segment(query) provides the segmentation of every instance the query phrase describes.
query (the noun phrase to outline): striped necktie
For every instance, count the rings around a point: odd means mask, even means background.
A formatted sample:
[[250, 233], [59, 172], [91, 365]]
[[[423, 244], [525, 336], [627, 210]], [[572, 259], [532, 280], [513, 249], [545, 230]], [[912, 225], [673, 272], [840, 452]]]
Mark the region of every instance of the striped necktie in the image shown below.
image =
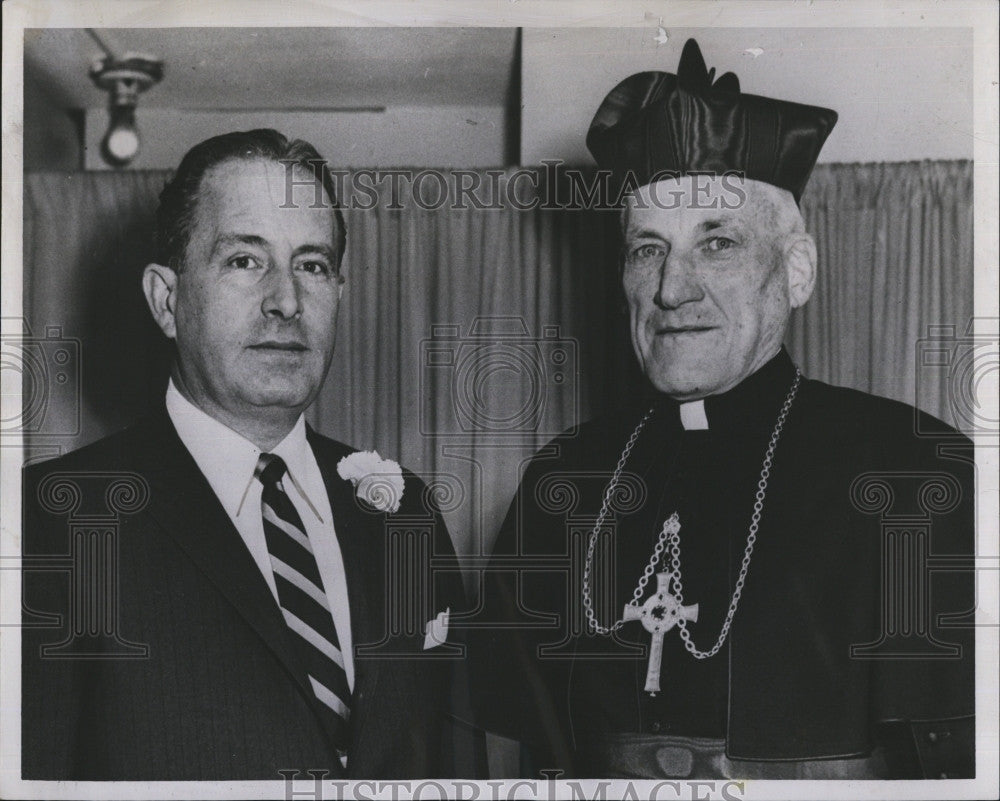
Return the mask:
[[312, 549], [301, 518], [285, 491], [282, 480], [288, 470], [284, 461], [274, 454], [261, 453], [254, 474], [263, 486], [262, 499], [263, 526], [282, 614], [293, 634], [298, 650], [327, 726], [334, 734], [336, 745], [343, 755], [347, 751], [350, 691], [341, 651], [328, 600]]

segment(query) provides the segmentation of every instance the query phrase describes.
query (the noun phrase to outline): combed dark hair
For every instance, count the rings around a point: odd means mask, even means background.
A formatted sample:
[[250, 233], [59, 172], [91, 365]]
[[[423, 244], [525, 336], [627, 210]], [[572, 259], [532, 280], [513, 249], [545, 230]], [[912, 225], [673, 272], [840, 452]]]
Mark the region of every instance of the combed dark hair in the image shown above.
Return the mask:
[[346, 241], [346, 226], [339, 205], [332, 177], [325, 161], [310, 143], [298, 139], [290, 141], [275, 129], [256, 129], [251, 131], [227, 133], [205, 140], [189, 150], [182, 160], [175, 175], [162, 189], [157, 215], [156, 248], [157, 262], [176, 270], [181, 268], [188, 243], [204, 175], [213, 167], [227, 160], [261, 158], [305, 169], [320, 180], [334, 210], [336, 221], [335, 241], [339, 259], [343, 258]]

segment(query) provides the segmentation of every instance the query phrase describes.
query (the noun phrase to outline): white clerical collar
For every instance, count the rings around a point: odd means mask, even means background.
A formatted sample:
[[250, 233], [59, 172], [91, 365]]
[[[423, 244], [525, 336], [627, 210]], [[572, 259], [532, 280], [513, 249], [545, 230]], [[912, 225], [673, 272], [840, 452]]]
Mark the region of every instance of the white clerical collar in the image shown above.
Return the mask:
[[[261, 449], [238, 433], [201, 410], [181, 394], [171, 379], [168, 384], [165, 401], [168, 414], [181, 440], [207, 479], [228, 513], [234, 518], [240, 514], [243, 500], [251, 483]], [[281, 457], [287, 465], [289, 475], [300, 493], [312, 507], [311, 502], [299, 486], [296, 477], [309, 475], [307, 458], [310, 454], [306, 433], [304, 418], [301, 414], [292, 429], [271, 452]]]
[[679, 409], [681, 422], [685, 430], [708, 430], [709, 426], [707, 418], [703, 399], [687, 402], [679, 404]]

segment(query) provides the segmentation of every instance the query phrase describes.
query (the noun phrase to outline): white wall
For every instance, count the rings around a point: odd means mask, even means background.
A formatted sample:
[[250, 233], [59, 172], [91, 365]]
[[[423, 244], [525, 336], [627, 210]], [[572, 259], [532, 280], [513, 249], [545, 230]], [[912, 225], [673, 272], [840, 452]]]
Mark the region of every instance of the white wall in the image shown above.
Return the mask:
[[593, 163], [584, 145], [589, 122], [608, 91], [631, 74], [649, 69], [675, 73], [682, 47], [691, 35], [698, 40], [708, 67], [716, 67], [716, 76], [730, 70], [738, 74], [743, 92], [833, 108], [841, 116], [820, 157], [820, 162], [865, 162], [973, 158], [972, 113], [972, 30], [968, 28], [932, 29], [900, 28], [861, 29], [855, 28], [762, 29], [748, 28], [673, 29], [665, 20], [666, 43], [656, 43], [656, 25], [639, 28], [524, 29], [522, 42], [523, 68], [522, 164], [533, 165], [552, 157], [578, 164]]
[[[384, 112], [258, 111], [248, 112], [181, 110], [144, 107], [140, 98], [136, 116], [142, 142], [139, 154], [129, 167], [136, 169], [175, 168], [188, 149], [206, 138], [231, 131], [263, 127], [275, 128], [291, 138], [303, 138], [311, 142], [330, 163], [338, 168], [419, 166], [475, 168], [502, 165], [504, 161], [504, 108], [485, 106], [393, 107]], [[108, 127], [108, 112], [102, 108], [86, 111], [84, 169], [109, 169], [100, 157], [100, 143]]]
[[[690, 35], [698, 38], [709, 67], [736, 72], [746, 92], [832, 107], [841, 117], [820, 157], [821, 163], [971, 158], [973, 154], [972, 115], [972, 29], [864, 28], [728, 28], [694, 29], [671, 28], [665, 19], [666, 43], [655, 42], [656, 24], [630, 28], [524, 28], [522, 44], [522, 81], [521, 164], [538, 165], [543, 159], [560, 158], [575, 164], [591, 163], [584, 141], [591, 117], [607, 92], [624, 77], [642, 70], [675, 71], [683, 44]], [[335, 165], [346, 167], [434, 166], [471, 168], [502, 166], [505, 162], [505, 115], [502, 106], [390, 106], [385, 113], [301, 111], [247, 112], [154, 108], [151, 97], [139, 100], [138, 120], [144, 141], [134, 169], [174, 167], [187, 149], [211, 134], [264, 125], [311, 140]], [[105, 108], [86, 111], [84, 167], [106, 170], [98, 149], [108, 121]]]

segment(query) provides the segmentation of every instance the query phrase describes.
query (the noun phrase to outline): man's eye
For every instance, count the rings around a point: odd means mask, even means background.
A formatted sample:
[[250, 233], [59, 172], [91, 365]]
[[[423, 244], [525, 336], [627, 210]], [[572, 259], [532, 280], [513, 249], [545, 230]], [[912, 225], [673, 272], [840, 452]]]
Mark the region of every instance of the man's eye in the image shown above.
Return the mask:
[[227, 261], [227, 265], [240, 270], [255, 269], [260, 266], [260, 262], [254, 257], [247, 255], [239, 255], [231, 258]]
[[732, 240], [725, 237], [711, 237], [706, 243], [705, 248], [711, 252], [718, 252], [726, 250], [736, 245], [736, 243]]
[[662, 259], [664, 255], [664, 250], [660, 245], [647, 243], [632, 250], [630, 254], [631, 259], [638, 261], [646, 261], [654, 259]]
[[323, 276], [328, 275], [332, 272], [330, 266], [325, 261], [311, 260], [300, 262], [299, 269], [310, 274]]

